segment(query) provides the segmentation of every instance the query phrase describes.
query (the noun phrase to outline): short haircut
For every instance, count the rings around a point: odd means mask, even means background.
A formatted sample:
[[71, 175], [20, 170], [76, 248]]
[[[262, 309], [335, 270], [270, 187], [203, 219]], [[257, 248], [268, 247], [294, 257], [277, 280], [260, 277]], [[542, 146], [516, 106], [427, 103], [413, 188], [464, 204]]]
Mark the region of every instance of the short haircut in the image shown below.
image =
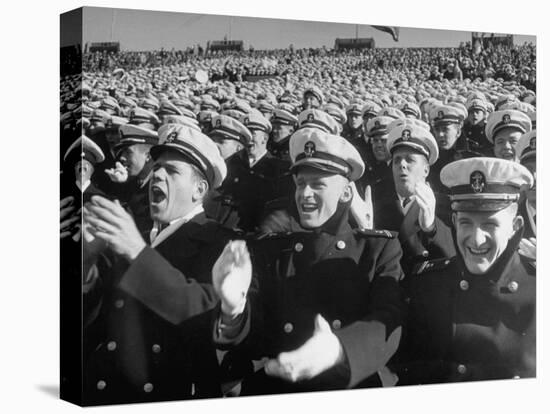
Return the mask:
[[189, 164], [189, 165], [191, 169], [191, 177], [193, 181], [197, 184], [201, 181], [203, 181], [207, 183], [207, 189], [204, 196], [205, 198], [210, 190], [210, 184], [209, 184], [205, 174], [195, 165], [193, 164]]

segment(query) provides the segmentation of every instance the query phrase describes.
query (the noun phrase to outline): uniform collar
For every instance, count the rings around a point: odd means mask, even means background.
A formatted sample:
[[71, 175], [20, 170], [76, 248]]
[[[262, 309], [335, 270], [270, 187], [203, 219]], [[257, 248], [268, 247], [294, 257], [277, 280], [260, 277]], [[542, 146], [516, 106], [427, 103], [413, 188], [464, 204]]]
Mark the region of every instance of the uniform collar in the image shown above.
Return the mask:
[[399, 201], [399, 207], [405, 216], [410, 209], [412, 205], [415, 200], [415, 196], [413, 195], [408, 197], [409, 199], [410, 200], [404, 208], [403, 206], [403, 202], [407, 197], [404, 197], [400, 196], [397, 192], [397, 196]]
[[337, 209], [333, 215], [321, 226], [319, 228], [313, 229], [313, 233], [327, 233], [332, 235], [336, 235], [346, 233], [351, 231], [351, 227], [349, 223], [349, 210], [352, 202], [345, 203], [339, 202]]
[[263, 153], [258, 157], [254, 158], [248, 157], [249, 164], [251, 168], [264, 158], [268, 152], [267, 153], [267, 149], [265, 149]]
[[165, 240], [172, 234], [180, 227], [191, 220], [196, 216], [205, 211], [202, 205], [198, 205], [191, 211], [186, 215], [182, 217], [173, 220], [165, 227], [161, 229], [160, 223], [156, 222], [154, 223], [153, 228], [150, 233], [151, 247], [156, 247]]

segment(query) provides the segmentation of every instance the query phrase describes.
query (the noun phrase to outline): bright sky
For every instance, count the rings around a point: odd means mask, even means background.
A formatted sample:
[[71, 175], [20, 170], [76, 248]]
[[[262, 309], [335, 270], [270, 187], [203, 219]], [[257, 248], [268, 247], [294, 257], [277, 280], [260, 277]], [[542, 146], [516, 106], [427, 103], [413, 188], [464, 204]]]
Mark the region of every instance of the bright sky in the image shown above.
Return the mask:
[[[150, 50], [164, 48], [184, 49], [198, 43], [204, 47], [208, 40], [223, 40], [225, 35], [230, 40], [243, 40], [246, 49], [251, 44], [256, 49], [286, 48], [292, 43], [296, 48], [325, 46], [332, 48], [336, 38], [355, 38], [357, 25], [351, 24], [241, 17], [235, 17], [199, 14], [85, 7], [83, 32], [84, 42], [119, 41], [123, 50]], [[394, 42], [390, 35], [363, 24], [358, 26], [358, 37], [374, 38], [377, 47], [435, 47], [458, 46], [461, 41], [471, 40], [471, 32], [447, 30], [400, 28], [399, 42]], [[514, 37], [514, 43], [535, 42], [535, 36], [519, 35]]]

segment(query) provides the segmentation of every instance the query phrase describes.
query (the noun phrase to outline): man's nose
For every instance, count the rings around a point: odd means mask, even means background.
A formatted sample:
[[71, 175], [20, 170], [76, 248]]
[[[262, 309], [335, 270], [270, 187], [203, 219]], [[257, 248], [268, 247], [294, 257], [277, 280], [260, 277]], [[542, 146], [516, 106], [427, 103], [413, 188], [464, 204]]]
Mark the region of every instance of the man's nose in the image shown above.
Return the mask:
[[306, 185], [305, 187], [304, 185], [302, 192], [302, 196], [305, 198], [311, 197], [313, 194], [312, 188], [308, 185]]
[[153, 180], [153, 182], [162, 180], [165, 174], [165, 170], [164, 167], [157, 167], [153, 169], [152, 182]]
[[486, 241], [486, 237], [485, 233], [480, 227], [476, 227], [473, 232], [473, 238], [476, 247], [480, 247]]

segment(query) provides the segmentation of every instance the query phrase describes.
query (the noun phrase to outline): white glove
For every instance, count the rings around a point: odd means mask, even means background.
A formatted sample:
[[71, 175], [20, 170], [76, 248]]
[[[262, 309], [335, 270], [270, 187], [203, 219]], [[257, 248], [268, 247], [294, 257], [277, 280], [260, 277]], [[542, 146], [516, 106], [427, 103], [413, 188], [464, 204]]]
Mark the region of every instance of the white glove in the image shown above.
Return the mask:
[[215, 290], [221, 301], [221, 307], [222, 311], [226, 316], [235, 317], [243, 312], [246, 302], [246, 296], [251, 282], [252, 272], [252, 266], [249, 253], [245, 242], [241, 240], [239, 241], [230, 241], [225, 247], [222, 253], [214, 265], [212, 270], [213, 284]]
[[353, 191], [353, 196], [351, 204], [350, 211], [353, 217], [361, 229], [371, 229], [374, 227], [373, 222], [373, 207], [371, 191], [371, 187], [367, 185], [365, 192], [365, 199], [362, 199], [359, 194], [354, 182], [353, 181], [350, 185]]
[[315, 329], [313, 335], [306, 343], [296, 350], [279, 354], [277, 358], [268, 360], [265, 366], [265, 370], [267, 375], [279, 377], [288, 381], [293, 382], [310, 379], [333, 367], [344, 360], [344, 352], [339, 340], [332, 332], [328, 323], [322, 316], [318, 314], [315, 319]]
[[426, 233], [433, 231], [435, 224], [435, 214], [436, 200], [432, 189], [425, 183], [417, 183], [415, 189], [416, 200], [420, 208], [418, 218], [421, 229]]

